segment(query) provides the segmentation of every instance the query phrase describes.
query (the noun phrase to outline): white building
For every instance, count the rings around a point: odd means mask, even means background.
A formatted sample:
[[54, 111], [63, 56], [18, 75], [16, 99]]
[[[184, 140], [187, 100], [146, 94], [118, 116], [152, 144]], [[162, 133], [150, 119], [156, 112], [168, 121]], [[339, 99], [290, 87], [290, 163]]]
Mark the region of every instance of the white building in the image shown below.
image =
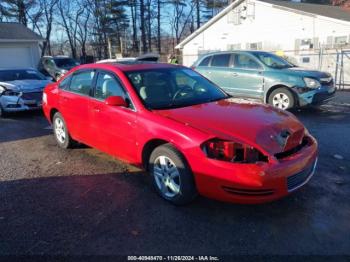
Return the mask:
[[[350, 51], [350, 13], [338, 7], [323, 5], [270, 0], [236, 0], [179, 44], [176, 48], [181, 49], [183, 57], [183, 65], [190, 66], [202, 54], [211, 51], [222, 51], [242, 49], [254, 49], [277, 52], [286, 56], [300, 66], [328, 71], [335, 74], [336, 62], [336, 53], [341, 49], [346, 49]], [[350, 58], [345, 57], [344, 64], [349, 70], [345, 70], [346, 78], [350, 80]]]
[[0, 22], [0, 68], [36, 68], [40, 59], [40, 45], [44, 40], [44, 39], [23, 25], [18, 23], [12, 23]]

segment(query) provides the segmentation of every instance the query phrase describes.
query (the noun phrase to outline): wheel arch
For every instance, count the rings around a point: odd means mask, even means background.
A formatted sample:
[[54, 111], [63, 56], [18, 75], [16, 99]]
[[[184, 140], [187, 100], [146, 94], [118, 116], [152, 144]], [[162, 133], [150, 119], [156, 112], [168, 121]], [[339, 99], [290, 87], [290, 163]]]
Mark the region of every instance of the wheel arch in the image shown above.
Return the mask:
[[297, 95], [293, 89], [293, 88], [290, 87], [284, 84], [276, 84], [269, 88], [264, 99], [264, 101], [267, 105], [268, 103], [269, 97], [272, 92], [279, 88], [285, 88], [290, 91], [293, 95], [295, 101], [295, 105], [297, 105], [299, 104], [299, 100]]
[[154, 138], [145, 143], [143, 147], [141, 157], [142, 157], [141, 162], [142, 160], [142, 167], [146, 170], [148, 170], [149, 159], [153, 151], [158, 147], [165, 144], [169, 144], [170, 145], [181, 154], [184, 159], [190, 168], [191, 168], [188, 161], [186, 157], [182, 151], [179, 146], [176, 145], [170, 141], [164, 139], [158, 138]]
[[53, 107], [50, 111], [50, 116], [49, 114], [50, 118], [51, 123], [52, 123], [54, 115], [58, 112], [59, 112], [58, 109], [54, 108]]
[[156, 139], [152, 139], [145, 143], [142, 149], [141, 158], [142, 163], [142, 167], [146, 170], [148, 170], [148, 161], [153, 150], [159, 146], [165, 144], [170, 143], [171, 142], [163, 139], [155, 138]]

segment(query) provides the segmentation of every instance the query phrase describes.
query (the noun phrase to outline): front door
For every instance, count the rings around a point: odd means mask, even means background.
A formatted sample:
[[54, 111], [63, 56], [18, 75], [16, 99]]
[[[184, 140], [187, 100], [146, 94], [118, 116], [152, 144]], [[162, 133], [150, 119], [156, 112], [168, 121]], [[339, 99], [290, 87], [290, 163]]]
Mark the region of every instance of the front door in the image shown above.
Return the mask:
[[[94, 146], [105, 152], [127, 161], [132, 161], [136, 156], [136, 141], [135, 143], [136, 121], [137, 117], [127, 93], [114, 73], [105, 71], [99, 71], [97, 77], [96, 84], [94, 90], [93, 98], [90, 103], [89, 109], [91, 121], [91, 130], [92, 128], [91, 138], [94, 142]], [[128, 108], [123, 107], [106, 105], [104, 100], [110, 96], [120, 96], [131, 103]]]

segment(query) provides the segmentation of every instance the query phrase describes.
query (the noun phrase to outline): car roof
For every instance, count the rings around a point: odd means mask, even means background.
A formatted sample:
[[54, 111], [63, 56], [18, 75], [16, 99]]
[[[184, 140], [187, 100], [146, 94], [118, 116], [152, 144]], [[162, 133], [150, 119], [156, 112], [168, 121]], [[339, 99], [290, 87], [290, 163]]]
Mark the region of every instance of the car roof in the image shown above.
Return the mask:
[[4, 71], [17, 70], [24, 70], [39, 71], [37, 69], [33, 68], [0, 68], [0, 71]]
[[252, 53], [250, 54], [259, 53], [270, 53], [270, 52], [255, 50], [233, 50], [229, 51], [215, 51], [206, 53], [201, 56], [204, 57], [211, 55], [223, 54], [240, 53]]
[[183, 67], [184, 66], [165, 63], [156, 63], [148, 62], [150, 63], [143, 62], [141, 63], [122, 64], [120, 63], [101, 63], [87, 64], [79, 66], [78, 67], [79, 69], [98, 68], [103, 69], [107, 69], [112, 67], [124, 72], [133, 71], [145, 70], [152, 69], [156, 69], [177, 68], [185, 68]]

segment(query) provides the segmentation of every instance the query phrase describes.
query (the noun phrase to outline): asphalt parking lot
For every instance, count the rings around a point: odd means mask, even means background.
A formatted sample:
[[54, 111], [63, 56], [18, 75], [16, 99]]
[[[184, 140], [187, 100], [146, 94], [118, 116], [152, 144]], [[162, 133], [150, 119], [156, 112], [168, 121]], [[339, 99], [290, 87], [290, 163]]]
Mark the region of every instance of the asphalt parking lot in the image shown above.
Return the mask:
[[12, 115], [0, 121], [0, 255], [44, 255], [149, 255], [164, 254], [181, 255], [189, 254], [194, 255], [213, 254], [218, 255], [241, 254], [260, 255], [350, 255], [350, 92], [339, 92], [334, 100], [318, 109], [311, 108], [293, 111], [319, 141], [319, 164], [315, 176], [305, 187], [286, 198], [276, 202], [260, 205], [241, 205], [218, 202], [200, 197], [190, 205], [183, 207], [175, 207], [159, 198], [153, 191], [147, 174], [93, 149], [82, 146], [65, 151], [57, 147], [48, 123], [40, 112], [30, 112]]

